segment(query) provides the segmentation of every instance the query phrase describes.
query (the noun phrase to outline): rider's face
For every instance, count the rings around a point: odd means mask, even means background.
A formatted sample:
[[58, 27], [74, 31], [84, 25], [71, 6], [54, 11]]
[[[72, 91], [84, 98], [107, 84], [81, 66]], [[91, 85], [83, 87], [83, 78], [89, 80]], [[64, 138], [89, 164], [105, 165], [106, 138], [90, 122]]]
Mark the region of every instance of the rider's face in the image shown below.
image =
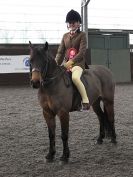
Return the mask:
[[75, 21], [67, 23], [67, 25], [68, 29], [73, 31], [80, 27], [80, 23], [78, 22], [73, 22]]

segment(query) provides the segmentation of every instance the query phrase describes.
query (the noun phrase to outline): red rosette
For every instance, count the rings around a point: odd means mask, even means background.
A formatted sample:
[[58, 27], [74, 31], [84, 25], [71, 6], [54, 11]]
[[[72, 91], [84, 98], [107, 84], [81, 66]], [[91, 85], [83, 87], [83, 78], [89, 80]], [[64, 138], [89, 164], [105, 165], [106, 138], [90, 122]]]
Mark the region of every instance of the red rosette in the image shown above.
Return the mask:
[[72, 59], [76, 56], [77, 52], [78, 51], [74, 48], [71, 48], [67, 50], [67, 54], [68, 60]]

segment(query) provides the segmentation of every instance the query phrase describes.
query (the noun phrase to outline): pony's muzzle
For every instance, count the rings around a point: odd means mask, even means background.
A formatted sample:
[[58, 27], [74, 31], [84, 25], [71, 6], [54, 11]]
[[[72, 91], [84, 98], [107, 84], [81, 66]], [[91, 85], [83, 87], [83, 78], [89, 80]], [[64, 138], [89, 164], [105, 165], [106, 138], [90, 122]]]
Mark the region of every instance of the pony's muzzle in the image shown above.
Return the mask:
[[30, 83], [31, 87], [37, 89], [40, 87], [40, 81], [36, 80], [36, 81], [31, 80]]
[[30, 83], [33, 88], [39, 88], [40, 86], [40, 84], [41, 76], [39, 71], [34, 69], [33, 71], [32, 69], [32, 75]]

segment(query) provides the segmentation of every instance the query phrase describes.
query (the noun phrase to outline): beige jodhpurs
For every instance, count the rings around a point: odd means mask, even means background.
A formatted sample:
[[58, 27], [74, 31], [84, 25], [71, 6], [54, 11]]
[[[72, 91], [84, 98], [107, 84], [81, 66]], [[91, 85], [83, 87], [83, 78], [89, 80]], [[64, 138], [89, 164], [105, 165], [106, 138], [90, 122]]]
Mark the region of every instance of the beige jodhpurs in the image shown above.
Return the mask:
[[82, 98], [82, 103], [89, 103], [89, 101], [86, 91], [85, 87], [80, 78], [81, 78], [81, 77], [83, 70], [80, 66], [75, 66], [71, 69], [72, 75], [72, 80], [75, 85], [77, 88]]

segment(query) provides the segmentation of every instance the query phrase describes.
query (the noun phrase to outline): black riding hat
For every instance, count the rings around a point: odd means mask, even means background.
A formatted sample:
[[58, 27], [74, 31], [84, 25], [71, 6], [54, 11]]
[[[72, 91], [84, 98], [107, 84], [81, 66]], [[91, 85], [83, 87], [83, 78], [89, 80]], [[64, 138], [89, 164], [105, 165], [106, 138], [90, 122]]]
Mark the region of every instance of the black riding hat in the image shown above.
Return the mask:
[[69, 11], [66, 16], [66, 23], [74, 22], [78, 22], [82, 23], [80, 14], [76, 11], [72, 9], [72, 10]]

